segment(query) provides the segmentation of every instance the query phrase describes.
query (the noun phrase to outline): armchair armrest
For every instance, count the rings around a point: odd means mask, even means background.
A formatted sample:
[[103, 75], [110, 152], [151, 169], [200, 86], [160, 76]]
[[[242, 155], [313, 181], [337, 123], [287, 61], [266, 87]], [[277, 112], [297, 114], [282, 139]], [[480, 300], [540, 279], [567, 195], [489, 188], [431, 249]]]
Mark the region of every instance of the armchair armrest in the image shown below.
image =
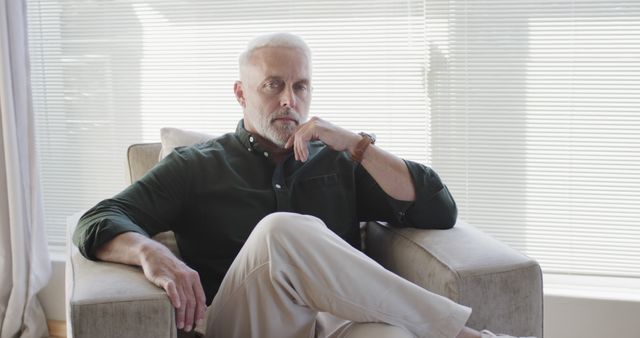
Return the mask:
[[537, 262], [472, 226], [459, 221], [453, 229], [445, 230], [429, 230], [410, 228], [396, 228], [371, 221], [367, 226], [366, 241], [366, 253], [388, 269], [422, 287], [474, 309], [466, 326], [479, 330], [487, 328], [495, 332], [503, 332], [516, 335], [543, 337], [543, 308], [542, 273]]
[[82, 256], [77, 247], [69, 241], [82, 212], [67, 218], [68, 238], [66, 265], [67, 324], [69, 336], [78, 338], [123, 337], [176, 338], [177, 333], [174, 316], [174, 310], [165, 292], [148, 281], [140, 269], [136, 267], [112, 263], [91, 261]]

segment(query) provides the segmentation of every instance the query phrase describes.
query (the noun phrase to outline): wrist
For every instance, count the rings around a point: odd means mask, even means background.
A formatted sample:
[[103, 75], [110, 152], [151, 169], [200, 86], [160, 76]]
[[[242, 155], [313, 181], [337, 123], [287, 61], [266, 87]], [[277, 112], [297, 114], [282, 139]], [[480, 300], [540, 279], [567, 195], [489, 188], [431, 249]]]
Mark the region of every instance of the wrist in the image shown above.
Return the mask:
[[362, 139], [362, 135], [361, 137], [358, 133], [351, 133], [351, 138], [350, 142], [349, 142], [346, 150], [349, 154], [353, 154], [358, 144]]
[[351, 150], [350, 148], [351, 159], [356, 162], [361, 162], [367, 149], [372, 145], [375, 144], [376, 139], [374, 134], [369, 134], [362, 132], [359, 133], [360, 138], [359, 140]]
[[166, 248], [165, 246], [151, 239], [139, 241], [134, 248], [136, 255], [134, 255], [140, 259], [140, 263], [151, 260], [156, 256], [162, 252]]

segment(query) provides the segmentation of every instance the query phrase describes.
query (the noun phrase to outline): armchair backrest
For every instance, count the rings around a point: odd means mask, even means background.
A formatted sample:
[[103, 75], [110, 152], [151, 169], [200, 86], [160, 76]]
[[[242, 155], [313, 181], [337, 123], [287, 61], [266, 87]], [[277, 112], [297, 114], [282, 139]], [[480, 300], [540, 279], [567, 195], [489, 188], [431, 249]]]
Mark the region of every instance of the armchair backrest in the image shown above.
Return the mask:
[[157, 142], [158, 143], [142, 143], [130, 145], [127, 151], [127, 164], [128, 173], [127, 178], [130, 183], [137, 181], [141, 177], [158, 162], [159, 156], [161, 149], [161, 143]]
[[185, 130], [177, 128], [166, 127], [160, 129], [160, 137], [162, 142], [133, 144], [127, 149], [128, 173], [127, 178], [130, 183], [137, 181], [162, 158], [169, 154], [175, 147], [192, 145], [203, 142], [215, 137], [214, 135], [195, 131]]
[[[127, 164], [128, 173], [127, 177], [130, 183], [137, 181], [139, 179], [159, 161], [159, 156], [161, 149], [161, 143], [146, 143], [134, 144], [130, 146], [127, 151]], [[168, 247], [177, 257], [181, 257], [177, 245], [173, 232], [169, 231], [166, 232], [158, 233], [153, 238]]]

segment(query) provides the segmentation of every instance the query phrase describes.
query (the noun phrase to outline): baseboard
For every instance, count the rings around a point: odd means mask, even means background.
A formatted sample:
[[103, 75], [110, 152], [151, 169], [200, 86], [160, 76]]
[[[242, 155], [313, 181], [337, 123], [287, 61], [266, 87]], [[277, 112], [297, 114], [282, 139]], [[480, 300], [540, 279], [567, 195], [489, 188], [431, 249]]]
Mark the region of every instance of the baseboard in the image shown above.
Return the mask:
[[48, 320], [47, 323], [49, 331], [50, 337], [51, 338], [66, 338], [66, 325], [65, 321], [62, 321]]

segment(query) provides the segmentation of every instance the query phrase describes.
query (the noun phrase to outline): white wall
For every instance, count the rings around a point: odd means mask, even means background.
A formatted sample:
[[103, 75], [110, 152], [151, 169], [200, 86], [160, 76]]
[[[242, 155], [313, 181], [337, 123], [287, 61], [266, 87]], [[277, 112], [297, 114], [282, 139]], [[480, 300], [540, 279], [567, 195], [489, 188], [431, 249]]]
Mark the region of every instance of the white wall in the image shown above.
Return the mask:
[[556, 296], [544, 296], [544, 338], [640, 338], [640, 301], [611, 300]]
[[52, 278], [46, 287], [38, 295], [48, 320], [64, 321], [66, 317], [65, 304], [65, 287], [64, 283], [65, 277], [65, 265], [62, 257], [52, 257]]

